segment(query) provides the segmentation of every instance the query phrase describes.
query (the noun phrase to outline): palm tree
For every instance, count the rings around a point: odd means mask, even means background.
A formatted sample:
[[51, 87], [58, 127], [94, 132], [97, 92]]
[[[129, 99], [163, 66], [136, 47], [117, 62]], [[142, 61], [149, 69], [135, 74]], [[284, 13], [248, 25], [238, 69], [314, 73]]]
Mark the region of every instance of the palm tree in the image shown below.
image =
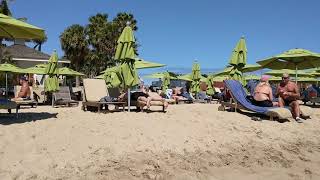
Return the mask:
[[0, 13], [1, 13], [8, 16], [12, 16], [12, 14], [9, 8], [8, 3], [9, 1], [13, 1], [11, 0], [1, 0], [0, 5]]
[[[71, 65], [76, 71], [80, 71], [82, 65], [89, 51], [89, 49], [87, 37], [85, 29], [86, 28], [80, 25], [76, 24], [71, 26], [64, 30], [64, 31], [60, 36], [60, 40], [62, 49], [65, 53], [65, 57], [69, 59], [71, 61]], [[79, 77], [77, 77], [76, 80], [76, 86], [80, 85]]]

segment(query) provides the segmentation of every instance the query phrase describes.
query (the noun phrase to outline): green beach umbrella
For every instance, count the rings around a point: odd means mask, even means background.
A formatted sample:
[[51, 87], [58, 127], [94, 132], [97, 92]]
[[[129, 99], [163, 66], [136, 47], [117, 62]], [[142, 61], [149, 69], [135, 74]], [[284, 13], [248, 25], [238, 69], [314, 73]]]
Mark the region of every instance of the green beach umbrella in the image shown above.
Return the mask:
[[145, 78], [156, 79], [163, 79], [164, 77], [164, 73], [155, 73], [145, 76]]
[[264, 73], [268, 75], [279, 76], [281, 77], [284, 73], [286, 73], [290, 75], [295, 75], [297, 74], [299, 76], [314, 76], [310, 73], [308, 73], [304, 71], [300, 70], [297, 71], [288, 69], [284, 69], [280, 70], [272, 70]]
[[269, 81], [282, 81], [282, 77], [277, 76], [273, 76], [269, 78]]
[[27, 23], [13, 18], [0, 13], [0, 37], [3, 38], [21, 39], [34, 40], [44, 40], [45, 38], [45, 34], [44, 30], [38, 27], [31, 25]]
[[58, 76], [58, 69], [57, 65], [58, 61], [58, 56], [56, 51], [54, 51], [49, 60], [47, 66], [45, 70], [45, 72], [49, 77], [45, 79], [44, 85], [45, 87], [45, 91], [48, 92], [54, 92], [59, 90], [59, 84], [57, 74]]
[[58, 68], [59, 75], [70, 76], [81, 76], [85, 75], [81, 73], [67, 67], [61, 67], [63, 68]]
[[259, 80], [262, 78], [260, 76], [251, 74], [249, 75], [244, 75], [244, 77], [246, 81], [253, 80]]
[[135, 60], [136, 56], [134, 48], [135, 42], [135, 40], [133, 32], [131, 27], [127, 25], [122, 32], [117, 42], [117, 44], [115, 56], [115, 60], [117, 60], [121, 63], [120, 68], [120, 72], [119, 70], [118, 74], [121, 78], [121, 83], [123, 87], [128, 89], [128, 111], [130, 111], [130, 88], [134, 86], [139, 84], [139, 80], [136, 68], [134, 64], [135, 64]]
[[8, 72], [18, 73], [20, 73], [18, 72], [22, 70], [14, 65], [7, 63], [2, 63], [4, 64], [0, 64], [0, 72], [4, 72], [5, 74], [6, 83], [5, 81], [6, 86], [5, 91], [5, 95], [7, 98], [8, 90]]
[[313, 68], [320, 67], [320, 55], [317, 53], [312, 52], [308, 50], [302, 49], [291, 49], [281, 54], [262, 60], [257, 62], [257, 63], [266, 68], [273, 69], [288, 69], [295, 70], [296, 72], [296, 80], [298, 76], [298, 70], [308, 69]]
[[32, 74], [46, 74], [45, 70], [46, 70], [47, 65], [45, 64], [40, 64], [36, 65], [33, 67], [22, 69], [21, 69], [19, 73]]
[[203, 79], [200, 80], [204, 82], [207, 84], [207, 89], [206, 94], [210, 96], [214, 95], [215, 91], [213, 87], [213, 83], [212, 78], [208, 76], [207, 78]]
[[165, 65], [166, 64], [155, 63], [157, 62], [146, 61], [142, 59], [136, 58], [135, 61], [135, 65], [136, 69], [140, 69], [153, 68], [164, 67]]
[[[190, 82], [193, 81], [192, 78], [192, 73], [187, 74], [183, 75], [177, 77], [177, 79], [181, 80], [190, 81]], [[203, 79], [206, 78], [201, 75], [200, 76], [200, 79]]]
[[318, 82], [319, 80], [317, 78], [307, 77], [300, 77], [296, 80], [299, 82]]
[[[263, 69], [263, 67], [259, 65], [250, 64], [246, 64], [245, 66], [241, 68], [241, 72], [244, 73], [253, 72], [258, 70]], [[226, 67], [224, 70], [214, 73], [214, 75], [229, 75], [232, 70], [233, 70], [233, 66], [228, 66], [230, 67]]]
[[223, 75], [219, 76], [212, 76], [211, 81], [214, 82], [222, 82], [227, 79], [229, 79], [229, 76]]
[[169, 72], [165, 72], [162, 80], [162, 91], [165, 92], [167, 92], [165, 91], [169, 88], [170, 84], [170, 80], [171, 76], [170, 76]]
[[229, 63], [232, 67], [232, 69], [229, 74], [230, 78], [241, 82], [244, 84], [242, 68], [245, 67], [245, 66], [247, 62], [247, 52], [246, 43], [244, 37], [241, 37], [241, 38], [234, 49], [230, 58]]
[[199, 62], [198, 64], [196, 60], [193, 64], [192, 68], [191, 79], [192, 79], [191, 86], [191, 92], [195, 94], [197, 94], [200, 90], [200, 83], [201, 75]]

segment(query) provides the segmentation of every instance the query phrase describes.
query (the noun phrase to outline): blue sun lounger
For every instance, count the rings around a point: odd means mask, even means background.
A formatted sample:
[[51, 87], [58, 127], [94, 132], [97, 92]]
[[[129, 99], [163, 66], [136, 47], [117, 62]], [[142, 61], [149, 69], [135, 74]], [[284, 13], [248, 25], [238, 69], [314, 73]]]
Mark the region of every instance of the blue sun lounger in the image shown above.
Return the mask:
[[239, 109], [245, 110], [265, 115], [270, 117], [270, 120], [273, 120], [274, 118], [283, 119], [288, 119], [292, 117], [290, 110], [286, 108], [274, 107], [262, 107], [253, 105], [249, 99], [248, 100], [246, 92], [244, 89], [242, 85], [239, 81], [233, 80], [225, 80], [224, 82], [225, 86], [230, 92], [232, 98], [231, 98], [230, 102], [221, 102], [221, 107], [220, 105], [219, 110], [225, 110], [225, 107], [233, 108], [236, 112], [238, 108]]

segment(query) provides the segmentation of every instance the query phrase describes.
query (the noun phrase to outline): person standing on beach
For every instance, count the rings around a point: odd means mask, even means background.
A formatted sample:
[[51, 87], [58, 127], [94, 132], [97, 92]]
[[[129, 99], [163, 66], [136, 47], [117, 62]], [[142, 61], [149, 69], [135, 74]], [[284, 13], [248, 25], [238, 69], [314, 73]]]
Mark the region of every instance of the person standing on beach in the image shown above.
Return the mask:
[[286, 73], [284, 73], [282, 77], [282, 81], [279, 85], [277, 89], [277, 96], [279, 96], [279, 105], [280, 107], [289, 106], [291, 107], [291, 112], [293, 116], [293, 117], [298, 123], [302, 123], [304, 119], [300, 118], [300, 109], [298, 100], [300, 99], [300, 93], [297, 84], [291, 81], [289, 75]]

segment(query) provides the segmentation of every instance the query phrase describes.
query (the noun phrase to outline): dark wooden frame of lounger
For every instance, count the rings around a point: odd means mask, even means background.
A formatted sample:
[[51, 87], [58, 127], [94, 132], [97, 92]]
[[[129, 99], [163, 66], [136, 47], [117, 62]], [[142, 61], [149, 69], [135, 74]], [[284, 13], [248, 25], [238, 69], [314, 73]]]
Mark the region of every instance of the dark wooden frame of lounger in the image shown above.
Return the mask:
[[53, 106], [58, 105], [62, 105], [64, 104], [68, 106], [69, 108], [71, 105], [72, 104], [76, 104], [78, 107], [79, 103], [80, 102], [71, 99], [71, 94], [70, 90], [68, 86], [62, 86], [58, 92], [54, 92], [53, 95]]
[[83, 111], [87, 111], [87, 107], [96, 107], [98, 109], [98, 113], [100, 113], [103, 106], [106, 108], [109, 106], [107, 105], [115, 105], [117, 108], [121, 106], [123, 110], [124, 111], [125, 111], [125, 107], [126, 103], [124, 102], [94, 102], [84, 101], [86, 102], [82, 102], [82, 109]]
[[1, 109], [7, 109], [9, 114], [12, 114], [12, 109], [15, 109], [16, 111], [16, 118], [20, 117], [19, 116], [19, 112], [20, 106], [18, 106], [18, 104], [16, 102], [12, 101], [12, 102], [16, 103], [16, 107], [12, 108], [8, 106], [8, 108], [0, 108]]

